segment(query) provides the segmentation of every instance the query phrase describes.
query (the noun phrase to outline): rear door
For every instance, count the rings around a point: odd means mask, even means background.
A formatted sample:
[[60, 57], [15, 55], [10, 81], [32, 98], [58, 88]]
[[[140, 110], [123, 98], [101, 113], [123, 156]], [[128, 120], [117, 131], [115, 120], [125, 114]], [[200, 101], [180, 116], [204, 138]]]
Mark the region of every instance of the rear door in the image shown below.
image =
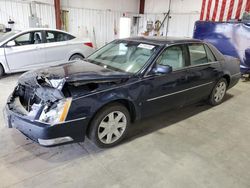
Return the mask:
[[186, 49], [189, 55], [189, 65], [187, 69], [187, 73], [188, 85], [190, 89], [186, 94], [187, 102], [187, 103], [191, 103], [204, 99], [208, 98], [216, 82], [221, 75], [221, 66], [219, 61], [217, 61], [214, 55], [207, 45], [202, 43], [192, 43], [186, 45]]
[[15, 41], [16, 45], [11, 47], [5, 47], [5, 55], [9, 66], [12, 71], [30, 70], [31, 69], [37, 68], [44, 60], [44, 53], [43, 55], [41, 49], [44, 45], [44, 44], [42, 40], [42, 32], [40, 31], [34, 31], [30, 32], [24, 33], [18, 36], [13, 39], [11, 39]]
[[62, 63], [64, 63], [69, 60], [68, 59], [69, 53], [69, 49], [71, 48], [68, 44], [68, 40], [72, 39], [74, 37], [72, 36], [62, 32], [52, 31], [46, 31], [45, 36], [45, 41], [46, 41], [44, 50], [45, 52], [46, 64], [49, 65], [56, 65]]

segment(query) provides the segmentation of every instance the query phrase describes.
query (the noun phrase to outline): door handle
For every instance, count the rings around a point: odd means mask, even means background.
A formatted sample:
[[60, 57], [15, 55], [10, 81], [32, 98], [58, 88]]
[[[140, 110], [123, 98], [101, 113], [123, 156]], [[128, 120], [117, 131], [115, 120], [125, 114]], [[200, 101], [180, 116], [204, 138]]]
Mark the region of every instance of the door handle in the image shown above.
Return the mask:
[[188, 80], [189, 76], [187, 75], [183, 76], [179, 79], [182, 81], [184, 81]]
[[41, 47], [37, 46], [34, 48], [37, 50], [41, 49]]

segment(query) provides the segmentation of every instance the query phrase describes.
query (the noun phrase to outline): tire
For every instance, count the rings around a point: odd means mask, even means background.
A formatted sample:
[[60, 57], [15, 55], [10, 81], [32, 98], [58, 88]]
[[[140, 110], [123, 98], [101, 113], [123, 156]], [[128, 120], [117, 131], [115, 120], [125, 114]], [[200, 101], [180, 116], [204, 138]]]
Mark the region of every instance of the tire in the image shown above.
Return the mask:
[[4, 73], [4, 69], [2, 65], [0, 63], [0, 78], [4, 75], [5, 71]]
[[[119, 143], [126, 137], [130, 123], [131, 117], [130, 119], [130, 114], [126, 107], [118, 103], [115, 103], [108, 105], [99, 111], [95, 116], [92, 121], [90, 125], [89, 132], [88, 136], [92, 142], [96, 145], [101, 148], [107, 148], [112, 147], [118, 144]], [[113, 121], [112, 119], [110, 120], [113, 116]], [[118, 118], [120, 119], [115, 119]]]
[[227, 80], [225, 78], [221, 78], [216, 84], [209, 98], [209, 103], [213, 106], [214, 106], [218, 105], [222, 103], [226, 93], [227, 87], [228, 83], [227, 85]]
[[78, 54], [75, 54], [71, 56], [69, 60], [71, 61], [76, 60], [84, 60], [84, 57], [82, 55]]

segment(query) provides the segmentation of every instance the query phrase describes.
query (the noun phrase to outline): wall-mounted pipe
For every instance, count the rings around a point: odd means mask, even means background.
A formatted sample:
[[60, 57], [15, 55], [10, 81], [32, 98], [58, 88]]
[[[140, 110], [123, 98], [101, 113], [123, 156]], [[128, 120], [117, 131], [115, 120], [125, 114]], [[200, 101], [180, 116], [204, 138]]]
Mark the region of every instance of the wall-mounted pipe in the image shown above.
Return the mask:
[[145, 4], [145, 0], [140, 0], [139, 10], [139, 14], [144, 14]]
[[62, 26], [61, 21], [60, 4], [60, 0], [54, 0], [55, 11], [56, 23], [56, 27], [57, 29], [61, 29], [61, 24]]

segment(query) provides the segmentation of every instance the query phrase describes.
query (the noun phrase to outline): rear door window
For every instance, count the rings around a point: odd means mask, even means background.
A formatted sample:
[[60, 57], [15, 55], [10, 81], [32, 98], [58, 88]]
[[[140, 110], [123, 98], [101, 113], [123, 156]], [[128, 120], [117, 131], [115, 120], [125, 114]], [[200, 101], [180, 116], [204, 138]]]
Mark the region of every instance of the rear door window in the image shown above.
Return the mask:
[[203, 44], [189, 44], [188, 46], [190, 57], [190, 64], [193, 65], [197, 65], [201, 64], [208, 63], [207, 53], [206, 52], [205, 48]]
[[76, 38], [73, 36], [65, 33], [53, 31], [47, 31], [46, 34], [46, 41], [47, 43], [56, 42], [66, 41]]

